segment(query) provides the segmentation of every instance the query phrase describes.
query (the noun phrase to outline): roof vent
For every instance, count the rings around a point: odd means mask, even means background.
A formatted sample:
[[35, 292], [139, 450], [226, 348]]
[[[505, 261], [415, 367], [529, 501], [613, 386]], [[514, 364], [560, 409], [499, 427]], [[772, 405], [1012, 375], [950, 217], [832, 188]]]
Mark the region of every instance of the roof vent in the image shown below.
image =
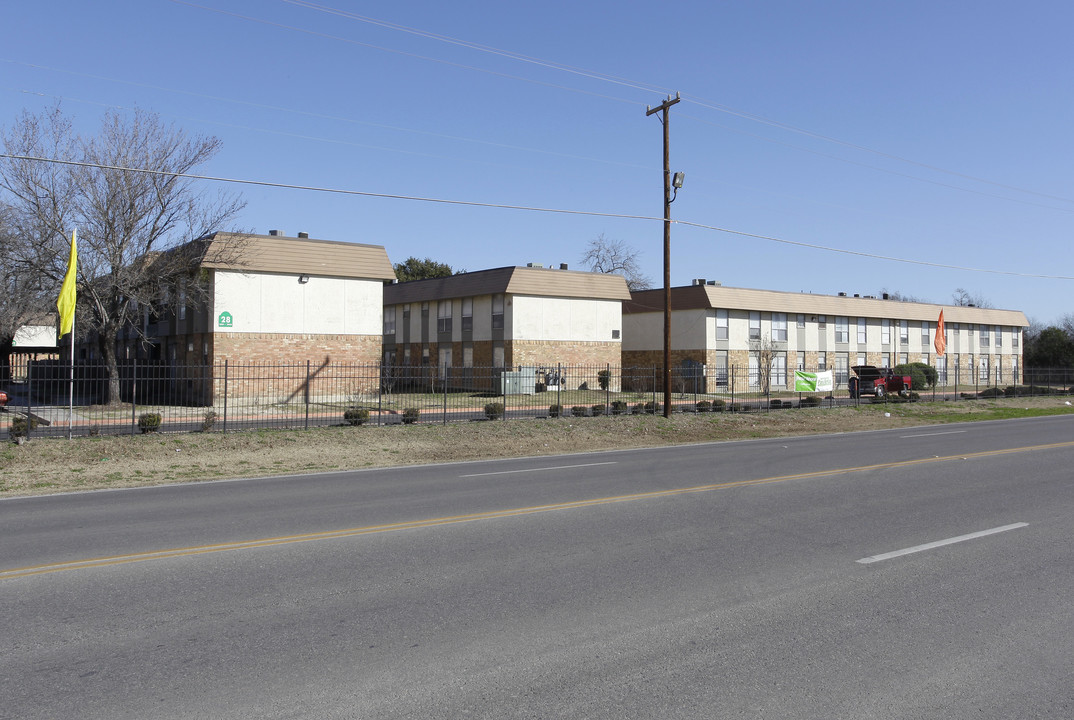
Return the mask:
[[696, 286], [702, 286], [706, 284], [706, 279], [704, 278], [697, 278], [693, 280], [692, 284]]
[[840, 297], [847, 297], [847, 293], [845, 292], [839, 292], [838, 295]]
[[301, 239], [307, 239], [310, 237], [309, 236], [308, 232], [303, 232], [301, 231], [297, 233], [297, 237]]
[[856, 298], [860, 298], [860, 295], [857, 293], [855, 293], [854, 296]]
[[274, 229], [268, 231], [269, 236], [283, 236], [283, 234], [281, 231]]
[[527, 263], [527, 267], [532, 268], [542, 268], [545, 266], [541, 263], [534, 263], [530, 262], [532, 263]]
[[559, 268], [561, 270], [568, 270], [568, 264], [566, 263], [560, 263]]
[[722, 286], [722, 283], [717, 281], [711, 280], [707, 281], [707, 286]]
[[889, 300], [890, 298], [889, 293], [885, 292], [882, 295], [882, 299], [885, 300]]

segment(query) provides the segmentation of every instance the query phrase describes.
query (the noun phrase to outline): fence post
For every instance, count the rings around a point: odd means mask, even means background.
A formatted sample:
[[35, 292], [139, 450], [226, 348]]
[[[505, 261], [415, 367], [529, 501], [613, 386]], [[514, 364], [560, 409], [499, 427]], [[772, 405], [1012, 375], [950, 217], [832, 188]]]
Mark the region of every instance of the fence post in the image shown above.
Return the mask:
[[[27, 358], [27, 383], [26, 416], [26, 440], [30, 439], [33, 427], [32, 418], [33, 377], [32, 372], [34, 361]], [[71, 341], [74, 342], [73, 336]]]
[[606, 373], [605, 378], [606, 382], [605, 387], [605, 415], [610, 415], [610, 390], [611, 380], [610, 363], [606, 363]]
[[557, 363], [557, 404], [560, 408], [561, 417], [563, 411], [561, 398], [563, 378], [562, 375], [562, 363]]
[[378, 427], [381, 425], [383, 409], [383, 392], [386, 379], [393, 370], [388, 369], [387, 364], [382, 361], [378, 365], [379, 370], [378, 379], [378, 392], [377, 423]]
[[443, 396], [442, 425], [447, 425], [447, 404], [448, 400], [447, 395], [447, 377], [448, 367], [445, 362], [442, 366], [441, 373]]
[[310, 391], [310, 384], [311, 380], [310, 371], [310, 360], [307, 358], [306, 365], [305, 392], [304, 391], [305, 401], [305, 410], [304, 429], [308, 430], [309, 428]]
[[131, 396], [132, 411], [131, 420], [132, 418], [131, 431], [131, 435], [135, 435], [135, 429], [137, 425], [136, 418], [136, 402], [137, 380], [137, 361], [135, 358], [132, 362], [132, 398]]
[[223, 432], [227, 432], [228, 410], [228, 379], [229, 363], [228, 359], [225, 359], [224, 367], [223, 390], [224, 397], [223, 400]]

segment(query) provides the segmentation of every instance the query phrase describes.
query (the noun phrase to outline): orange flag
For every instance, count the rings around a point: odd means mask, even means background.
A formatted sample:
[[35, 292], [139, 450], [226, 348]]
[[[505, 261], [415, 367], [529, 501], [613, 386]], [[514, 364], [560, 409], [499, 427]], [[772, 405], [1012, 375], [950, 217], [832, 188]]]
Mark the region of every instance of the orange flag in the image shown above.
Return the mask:
[[937, 354], [941, 356], [945, 354], [946, 346], [946, 337], [943, 310], [941, 309], [937, 323], [934, 341], [934, 346], [937, 352]]

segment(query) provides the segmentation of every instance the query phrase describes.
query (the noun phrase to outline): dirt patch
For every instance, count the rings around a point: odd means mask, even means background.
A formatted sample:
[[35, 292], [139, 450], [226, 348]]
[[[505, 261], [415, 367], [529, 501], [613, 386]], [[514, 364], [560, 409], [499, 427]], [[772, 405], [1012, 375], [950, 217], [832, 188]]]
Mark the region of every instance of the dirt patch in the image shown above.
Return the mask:
[[736, 414], [725, 413], [679, 414], [667, 419], [657, 416], [537, 419], [434, 425], [337, 427], [328, 429], [255, 431], [235, 433], [153, 434], [130, 436], [65, 439], [35, 439], [21, 445], [5, 442], [0, 448], [0, 497], [77, 490], [138, 486], [228, 478], [264, 476], [481, 459], [543, 455], [757, 438], [901, 428], [916, 425], [1074, 412], [1068, 400], [1053, 398], [1010, 399], [937, 403], [883, 404], [829, 409], [789, 410]]

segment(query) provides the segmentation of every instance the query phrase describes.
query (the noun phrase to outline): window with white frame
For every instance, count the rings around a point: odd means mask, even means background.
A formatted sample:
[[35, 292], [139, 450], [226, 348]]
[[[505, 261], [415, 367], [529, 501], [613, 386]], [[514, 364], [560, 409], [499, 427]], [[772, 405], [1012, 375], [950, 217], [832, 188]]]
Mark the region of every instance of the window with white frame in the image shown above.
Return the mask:
[[990, 326], [984, 325], [980, 325], [980, 333], [979, 344], [981, 348], [988, 348], [991, 344], [990, 339], [991, 331]]
[[728, 325], [729, 321], [727, 309], [716, 309], [716, 340], [728, 340]]
[[881, 343], [884, 345], [889, 345], [891, 341], [891, 321], [888, 319], [881, 319]]
[[835, 354], [834, 381], [837, 385], [846, 385], [849, 375], [849, 356], [847, 352], [838, 352]]
[[462, 350], [463, 367], [468, 368], [473, 367], [473, 343], [470, 341], [463, 341]]
[[452, 349], [450, 345], [441, 345], [438, 349], [438, 366], [442, 368], [448, 368], [452, 367]]
[[775, 388], [782, 388], [787, 386], [787, 353], [781, 351], [773, 354], [771, 361], [770, 387]]
[[904, 352], [900, 352], [898, 357], [899, 359], [899, 364], [908, 364], [908, 353]]
[[827, 370], [827, 363], [826, 352], [817, 352], [817, 371], [819, 372]]
[[827, 324], [826, 317], [825, 315], [820, 315], [817, 319], [818, 324], [818, 328], [825, 329]]
[[890, 353], [881, 353], [881, 368], [891, 368], [891, 357]]
[[939, 355], [936, 359], [937, 381], [939, 385], [947, 385], [947, 358]]
[[1012, 327], [1011, 332], [1012, 343], [1012, 347], [1016, 348], [1019, 347], [1020, 339], [1021, 329], [1017, 327]]
[[787, 330], [787, 317], [785, 313], [773, 313], [771, 318], [772, 328], [772, 340], [775, 342], [786, 342], [788, 333]]
[[923, 347], [928, 345], [930, 341], [930, 321], [921, 321], [921, 342]]
[[835, 342], [844, 344], [849, 343], [849, 319], [846, 317], [836, 317], [835, 322]]
[[804, 355], [799, 352], [796, 356], [796, 371], [805, 371], [804, 362]]
[[908, 321], [904, 319], [899, 321], [899, 337], [900, 343], [904, 344], [908, 343], [908, 338], [909, 334], [908, 325], [909, 325]]
[[863, 366], [867, 364], [867, 357], [865, 353], [858, 353], [856, 357], [856, 366]]
[[989, 356], [985, 355], [981, 355], [979, 359], [979, 366], [978, 380], [987, 383], [990, 379], [990, 373]]
[[756, 311], [750, 311], [748, 324], [749, 336], [749, 340], [761, 340], [761, 321], [760, 312]]
[[463, 332], [471, 332], [473, 329], [473, 298], [468, 297], [462, 299], [462, 305], [461, 328]]
[[925, 364], [930, 364], [930, 354], [928, 353], [922, 353], [921, 358], [921, 362]]
[[442, 300], [437, 303], [438, 316], [437, 317], [437, 333], [450, 334], [452, 330], [452, 302], [449, 300]]
[[796, 319], [796, 327], [799, 329], [804, 329], [806, 325], [806, 316], [803, 314], [797, 314]]
[[748, 385], [751, 387], [759, 387], [760, 383], [760, 374], [759, 353], [755, 352], [750, 352], [748, 358]]
[[493, 343], [492, 352], [492, 358], [493, 366], [497, 368], [501, 368], [505, 366], [505, 352], [503, 343], [499, 341]]
[[863, 317], [859, 317], [857, 320], [857, 343], [863, 345], [867, 343], [867, 320]]
[[[504, 329], [504, 296], [501, 294], [492, 295], [492, 329]], [[497, 368], [502, 366], [502, 362], [498, 364], [493, 363]]]
[[1003, 336], [1002, 327], [997, 325], [994, 328], [995, 348], [1001, 348], [1003, 345]]
[[728, 369], [728, 350], [717, 350], [715, 356], [715, 362], [716, 382], [717, 386], [724, 387], [728, 385], [729, 376]]
[[383, 334], [388, 335], [394, 335], [396, 332], [396, 306], [389, 306], [384, 308], [383, 315]]

